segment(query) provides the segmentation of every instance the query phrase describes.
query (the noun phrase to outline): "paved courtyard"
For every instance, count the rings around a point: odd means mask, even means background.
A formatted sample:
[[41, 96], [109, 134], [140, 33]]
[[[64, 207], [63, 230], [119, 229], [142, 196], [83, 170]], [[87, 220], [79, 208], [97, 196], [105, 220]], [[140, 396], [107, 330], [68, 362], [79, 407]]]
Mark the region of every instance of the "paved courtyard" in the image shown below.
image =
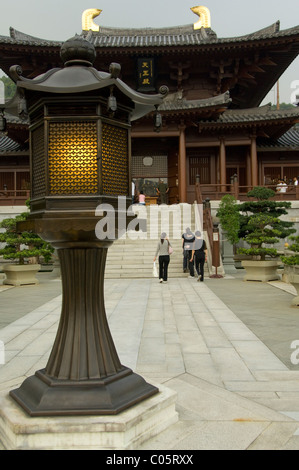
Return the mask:
[[[269, 283], [243, 282], [241, 271], [221, 279], [208, 279], [203, 283], [187, 278], [170, 278], [167, 284], [159, 284], [156, 279], [105, 280], [105, 301], [108, 319], [117, 350], [122, 363], [141, 375], [150, 383], [161, 384], [177, 392], [177, 409], [180, 420], [158, 436], [142, 444], [139, 449], [187, 450], [214, 449], [240, 450], [247, 449], [299, 449], [299, 365], [292, 363], [291, 356], [294, 351], [291, 347], [293, 341], [299, 340], [299, 309], [290, 307], [293, 294], [290, 287], [281, 282]], [[0, 365], [0, 391], [3, 399], [10, 389], [15, 388], [29, 375], [44, 367], [55, 337], [61, 306], [61, 281], [51, 273], [39, 273], [39, 286], [17, 287], [0, 286], [0, 339], [5, 345], [5, 364]]]

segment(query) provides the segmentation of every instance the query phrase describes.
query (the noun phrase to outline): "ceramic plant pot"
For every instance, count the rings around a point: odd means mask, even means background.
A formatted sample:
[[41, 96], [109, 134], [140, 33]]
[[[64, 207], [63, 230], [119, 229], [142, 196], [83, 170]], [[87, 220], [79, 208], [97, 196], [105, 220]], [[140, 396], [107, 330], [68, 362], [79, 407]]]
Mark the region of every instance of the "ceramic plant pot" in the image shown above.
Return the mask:
[[39, 282], [37, 278], [35, 277], [37, 273], [41, 267], [39, 264], [17, 265], [11, 264], [6, 264], [2, 269], [6, 276], [6, 278], [3, 282], [3, 284], [17, 286], [38, 284]]
[[242, 260], [242, 267], [246, 270], [246, 274], [243, 281], [255, 281], [266, 282], [274, 280], [279, 280], [280, 278], [277, 272], [277, 269], [279, 265], [279, 260], [268, 260], [264, 261], [258, 260]]

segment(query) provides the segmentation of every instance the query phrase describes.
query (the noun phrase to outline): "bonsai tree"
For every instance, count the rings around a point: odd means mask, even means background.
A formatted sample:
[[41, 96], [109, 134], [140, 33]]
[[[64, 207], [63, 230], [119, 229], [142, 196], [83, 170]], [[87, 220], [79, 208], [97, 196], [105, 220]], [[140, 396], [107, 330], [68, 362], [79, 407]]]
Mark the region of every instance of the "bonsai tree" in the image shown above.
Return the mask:
[[291, 203], [286, 201], [274, 201], [269, 199], [276, 194], [273, 190], [262, 187], [257, 187], [246, 194], [250, 198], [255, 198], [255, 200], [246, 201], [238, 206], [240, 213], [240, 225], [239, 238], [247, 242], [251, 248], [239, 248], [237, 253], [251, 255], [255, 258], [265, 260], [266, 256], [277, 257], [277, 250], [274, 248], [268, 248], [264, 245], [274, 244], [296, 232], [293, 227], [295, 223], [282, 220], [280, 216], [287, 215], [287, 209], [291, 208]]
[[299, 236], [292, 236], [291, 235], [290, 240], [295, 242], [294, 243], [290, 245], [288, 249], [292, 252], [291, 253], [287, 255], [281, 256], [281, 259], [284, 264], [290, 266], [299, 265]]
[[23, 213], [13, 218], [7, 218], [0, 222], [0, 228], [4, 228], [6, 231], [0, 234], [0, 242], [6, 244], [4, 248], [0, 249], [0, 255], [2, 255], [4, 259], [9, 259], [16, 260], [17, 264], [24, 265], [26, 260], [30, 263], [36, 257], [36, 263], [39, 264], [39, 257], [43, 256], [46, 263], [48, 263], [51, 259], [52, 254], [54, 251], [53, 247], [49, 244], [45, 242], [35, 233], [29, 232], [18, 233], [17, 228], [17, 223], [26, 220], [29, 214], [30, 213]]
[[278, 201], [270, 200], [271, 197], [275, 196], [275, 192], [269, 188], [261, 187], [257, 187], [247, 193], [247, 198], [255, 198], [255, 200], [246, 201], [238, 206], [240, 213], [240, 228], [239, 237], [244, 239], [248, 234], [252, 232], [253, 228], [249, 223], [250, 219], [257, 214], [265, 214], [273, 218], [272, 225], [273, 229], [278, 231], [276, 235], [279, 239], [283, 239], [289, 236], [296, 231], [293, 227], [295, 223], [282, 220], [280, 217], [288, 214], [287, 209], [291, 208], [291, 203], [286, 201]]
[[272, 245], [289, 236], [297, 231], [293, 227], [293, 223], [281, 219], [281, 216], [287, 215], [287, 211], [291, 206], [291, 202], [281, 201], [275, 201], [270, 199], [276, 194], [273, 190], [263, 187], [257, 187], [247, 193], [248, 201], [238, 204], [234, 196], [228, 195], [224, 196], [221, 200], [217, 214], [223, 229], [226, 232], [228, 240], [233, 244], [237, 243], [242, 239], [250, 245], [250, 248], [240, 248], [237, 250], [238, 254], [244, 254], [252, 256], [255, 259], [265, 260], [266, 256], [273, 257], [277, 257], [277, 250], [272, 247], [268, 247], [265, 245]]
[[243, 239], [252, 247], [248, 248], [239, 248], [237, 253], [253, 256], [253, 259], [259, 259], [263, 261], [269, 256], [274, 258], [277, 257], [277, 249], [265, 247], [265, 244], [273, 244], [278, 243], [282, 232], [278, 229], [273, 227], [279, 225], [279, 219], [265, 213], [261, 213], [252, 216], [249, 220], [247, 225], [249, 233]]

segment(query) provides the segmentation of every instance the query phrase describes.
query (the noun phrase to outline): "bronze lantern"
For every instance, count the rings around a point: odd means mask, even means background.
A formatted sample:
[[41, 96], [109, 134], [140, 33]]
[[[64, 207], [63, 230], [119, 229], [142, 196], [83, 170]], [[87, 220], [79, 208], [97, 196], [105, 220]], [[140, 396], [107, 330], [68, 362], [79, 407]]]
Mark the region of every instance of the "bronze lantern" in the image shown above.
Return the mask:
[[[93, 66], [96, 52], [93, 45], [78, 35], [63, 44], [61, 48], [61, 57], [64, 63], [64, 68], [55, 68], [32, 80], [24, 78], [19, 67], [15, 66], [10, 71], [17, 84], [16, 96], [7, 107], [11, 112], [16, 105], [19, 113], [27, 114], [29, 119], [31, 166], [31, 212], [26, 226], [19, 226], [20, 230], [33, 230], [57, 249], [60, 261], [63, 293], [61, 317], [55, 341], [46, 367], [25, 380], [19, 388], [10, 392], [11, 396], [32, 416], [115, 414], [157, 393], [157, 389], [120, 362], [107, 322], [104, 301], [104, 274], [107, 251], [114, 238], [99, 239], [94, 231], [99, 218], [95, 211], [100, 204], [108, 204], [114, 208], [116, 221], [121, 217], [130, 220], [127, 210], [131, 202], [130, 135], [131, 121], [155, 110], [167, 92], [166, 86], [159, 94], [147, 95], [135, 92], [119, 79], [120, 65], [111, 63], [109, 73], [97, 71]], [[127, 202], [120, 208], [118, 203], [119, 195]], [[119, 228], [116, 223], [116, 239]]]

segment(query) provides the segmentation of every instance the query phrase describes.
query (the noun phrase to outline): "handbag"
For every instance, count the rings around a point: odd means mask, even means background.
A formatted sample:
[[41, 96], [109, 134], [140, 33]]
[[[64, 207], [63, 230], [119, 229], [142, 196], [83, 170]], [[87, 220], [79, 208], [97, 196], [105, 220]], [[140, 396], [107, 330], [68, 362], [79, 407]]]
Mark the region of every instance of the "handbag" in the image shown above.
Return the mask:
[[156, 265], [156, 262], [154, 262], [153, 265], [153, 272], [152, 270], [153, 277], [157, 278], [158, 277], [158, 273]]
[[168, 252], [170, 256], [173, 252], [173, 249], [170, 245], [168, 241], [168, 246], [169, 244], [168, 248]]

